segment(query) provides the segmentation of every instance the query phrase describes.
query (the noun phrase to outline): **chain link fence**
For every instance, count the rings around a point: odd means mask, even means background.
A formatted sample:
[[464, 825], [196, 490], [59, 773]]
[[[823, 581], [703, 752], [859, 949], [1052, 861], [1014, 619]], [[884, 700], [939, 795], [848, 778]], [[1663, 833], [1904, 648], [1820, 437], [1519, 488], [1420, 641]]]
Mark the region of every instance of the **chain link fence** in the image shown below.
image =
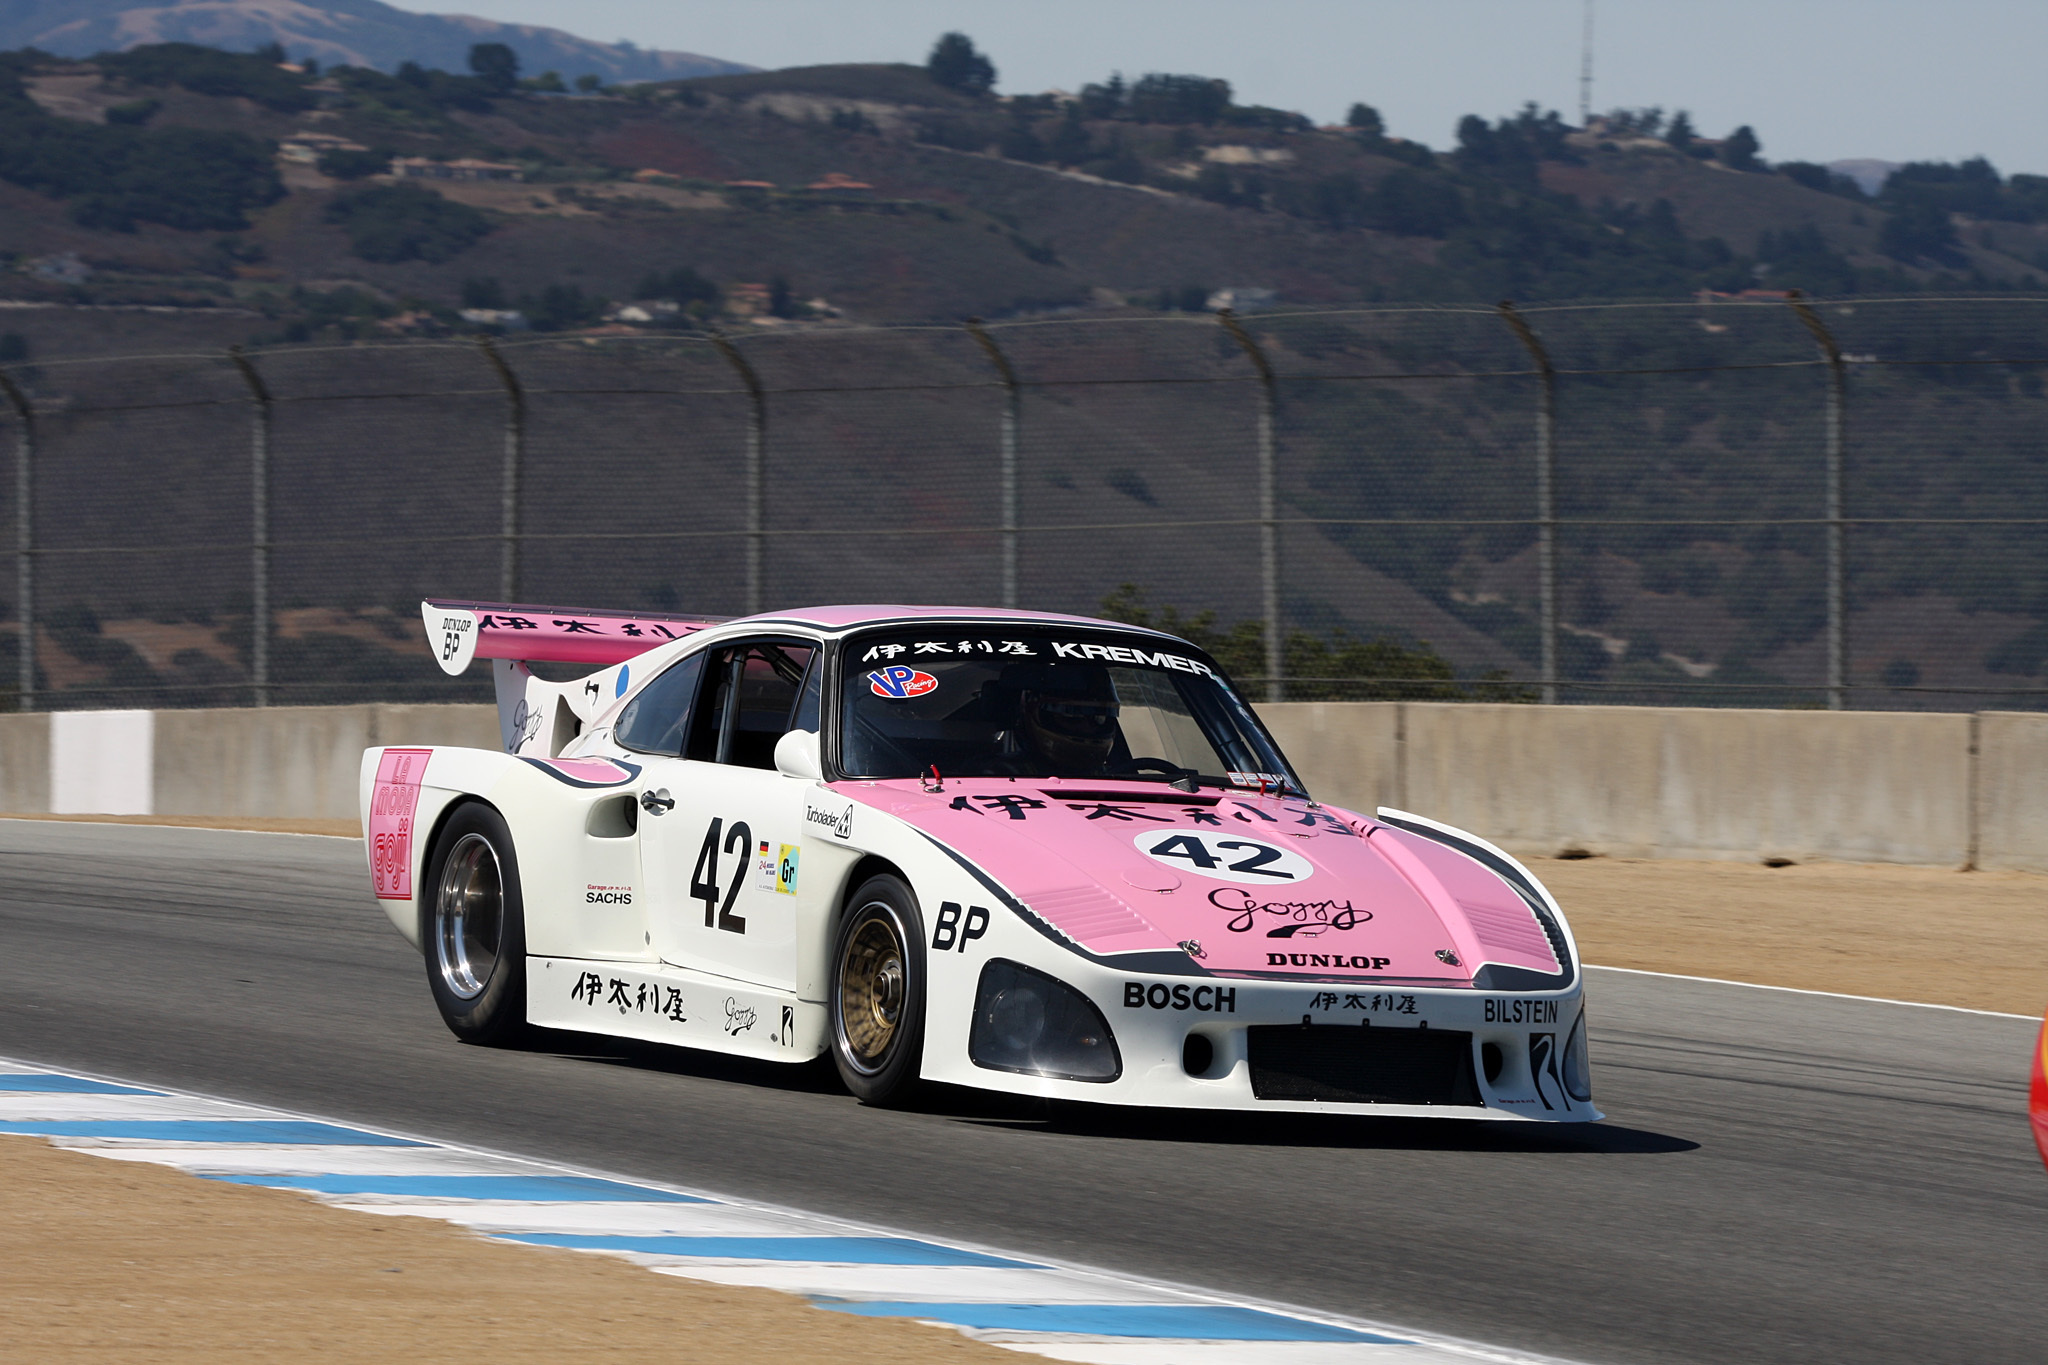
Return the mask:
[[940, 602], [1100, 613], [1107, 597], [1235, 634], [1241, 684], [1266, 699], [1466, 695], [1538, 701], [1932, 709], [2038, 706], [2048, 695], [2048, 393], [2048, 300], [2014, 297], [1801, 300], [1795, 294], [1640, 304], [1388, 308], [694, 335], [549, 336], [53, 361], [0, 372], [13, 463], [7, 531], [16, 581], [0, 622], [0, 704], [23, 709], [285, 704], [481, 697], [487, 681], [441, 677], [420, 645], [421, 595], [732, 614], [826, 602]]

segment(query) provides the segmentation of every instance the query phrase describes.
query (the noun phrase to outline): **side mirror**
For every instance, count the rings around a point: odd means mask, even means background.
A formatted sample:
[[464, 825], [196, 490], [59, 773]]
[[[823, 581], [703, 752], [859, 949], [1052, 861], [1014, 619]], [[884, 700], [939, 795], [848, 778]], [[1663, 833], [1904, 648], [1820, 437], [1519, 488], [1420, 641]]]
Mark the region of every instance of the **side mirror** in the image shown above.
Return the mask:
[[822, 761], [819, 735], [815, 731], [791, 730], [778, 739], [774, 752], [775, 769], [784, 776], [810, 780], [822, 778]]

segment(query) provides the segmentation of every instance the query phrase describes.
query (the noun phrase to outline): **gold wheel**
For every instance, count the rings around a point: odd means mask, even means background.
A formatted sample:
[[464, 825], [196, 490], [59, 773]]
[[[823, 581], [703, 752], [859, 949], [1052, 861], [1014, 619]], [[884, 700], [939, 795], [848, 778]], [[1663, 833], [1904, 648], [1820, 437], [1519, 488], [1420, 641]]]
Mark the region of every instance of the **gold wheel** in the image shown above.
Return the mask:
[[899, 1035], [908, 991], [908, 970], [902, 925], [895, 908], [880, 900], [862, 906], [856, 913], [858, 921], [847, 937], [838, 967], [837, 988], [837, 1024], [842, 1053], [848, 1065], [869, 1076], [883, 1070]]

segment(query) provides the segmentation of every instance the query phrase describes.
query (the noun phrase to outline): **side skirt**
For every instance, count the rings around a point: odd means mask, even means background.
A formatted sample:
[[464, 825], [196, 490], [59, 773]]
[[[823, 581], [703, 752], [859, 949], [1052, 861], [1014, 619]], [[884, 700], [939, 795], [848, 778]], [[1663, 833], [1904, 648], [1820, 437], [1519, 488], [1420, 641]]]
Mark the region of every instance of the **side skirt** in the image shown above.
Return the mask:
[[807, 1062], [825, 1051], [828, 1015], [823, 1003], [802, 1001], [793, 993], [762, 988], [683, 968], [528, 956], [527, 1021], [538, 1026], [623, 1037], [784, 1062]]

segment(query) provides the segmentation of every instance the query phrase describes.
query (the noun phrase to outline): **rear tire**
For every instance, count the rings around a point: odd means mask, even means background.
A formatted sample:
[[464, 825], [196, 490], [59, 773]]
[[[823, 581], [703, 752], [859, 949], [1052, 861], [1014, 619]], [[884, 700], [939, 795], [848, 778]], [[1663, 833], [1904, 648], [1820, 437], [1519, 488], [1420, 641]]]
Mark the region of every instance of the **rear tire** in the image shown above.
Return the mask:
[[449, 1029], [464, 1042], [497, 1046], [515, 1045], [526, 1033], [523, 910], [517, 865], [509, 828], [497, 810], [473, 801], [460, 806], [444, 824], [428, 860], [422, 894], [420, 937], [433, 999]]
[[833, 1061], [843, 1083], [862, 1102], [878, 1106], [901, 1105], [916, 1089], [922, 1058], [925, 1019], [924, 944], [916, 898], [906, 883], [892, 874], [870, 877], [849, 897], [835, 942], [830, 1005]]

